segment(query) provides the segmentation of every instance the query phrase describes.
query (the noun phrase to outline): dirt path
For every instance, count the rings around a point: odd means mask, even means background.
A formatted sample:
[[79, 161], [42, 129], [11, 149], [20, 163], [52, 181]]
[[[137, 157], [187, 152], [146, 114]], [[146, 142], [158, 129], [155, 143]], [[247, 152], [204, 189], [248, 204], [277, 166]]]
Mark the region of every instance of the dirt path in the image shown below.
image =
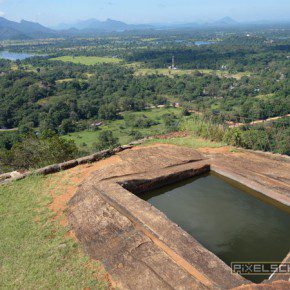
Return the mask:
[[274, 117], [263, 120], [258, 120], [248, 123], [244, 124], [246, 123], [238, 123], [230, 122], [226, 122], [229, 126], [231, 128], [237, 127], [241, 127], [246, 125], [250, 126], [254, 126], [254, 125], [266, 123], [276, 121], [283, 118], [288, 117], [290, 117], [290, 114], [286, 114], [288, 115]]
[[[280, 119], [287, 118], [285, 117], [290, 117], [290, 114], [285, 115], [281, 116], [273, 117], [263, 120], [256, 120], [252, 122], [248, 123], [237, 123], [229, 121], [224, 122], [231, 128], [240, 127], [247, 125], [250, 126], [254, 126], [254, 125], [266, 123], [276, 121]], [[194, 114], [202, 116], [203, 114], [204, 113], [191, 109], [193, 110], [189, 110], [190, 113], [194, 113]]]
[[0, 132], [11, 132], [16, 131], [19, 129], [17, 128], [13, 128], [11, 129], [0, 129]]

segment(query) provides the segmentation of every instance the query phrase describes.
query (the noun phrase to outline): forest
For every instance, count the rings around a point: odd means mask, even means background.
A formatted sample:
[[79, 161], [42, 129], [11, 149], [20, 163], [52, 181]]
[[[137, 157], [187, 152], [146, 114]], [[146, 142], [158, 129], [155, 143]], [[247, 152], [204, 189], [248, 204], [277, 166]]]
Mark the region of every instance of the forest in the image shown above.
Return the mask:
[[[202, 32], [177, 31], [154, 33], [128, 33], [107, 36], [91, 39], [56, 39], [37, 41], [2, 43], [0, 47], [3, 51], [33, 53], [33, 57], [15, 61], [0, 59], [0, 170], [12, 170], [18, 166], [24, 169], [47, 165], [38, 160], [20, 165], [15, 161], [23, 156], [32, 161], [31, 152], [24, 152], [24, 144], [34, 144], [36, 148], [59, 148], [60, 156], [54, 158], [47, 157], [47, 162], [55, 162], [122, 143], [122, 131], [126, 133], [125, 141], [138, 139], [154, 134], [156, 130], [162, 133], [188, 129], [181, 125], [190, 118], [194, 133], [207, 138], [246, 148], [289, 154], [289, 138], [290, 88], [290, 30], [284, 30], [274, 34], [271, 30], [223, 32], [210, 30]], [[96, 131], [97, 137], [94, 145], [72, 141], [68, 137]], [[203, 126], [222, 128], [219, 138], [204, 133]], [[264, 120], [277, 117], [275, 121], [262, 123], [257, 126], [248, 126], [252, 121]], [[173, 56], [175, 60], [175, 67], [170, 69]], [[195, 44], [199, 41], [205, 43], [201, 45]], [[235, 127], [229, 124], [241, 124]]]

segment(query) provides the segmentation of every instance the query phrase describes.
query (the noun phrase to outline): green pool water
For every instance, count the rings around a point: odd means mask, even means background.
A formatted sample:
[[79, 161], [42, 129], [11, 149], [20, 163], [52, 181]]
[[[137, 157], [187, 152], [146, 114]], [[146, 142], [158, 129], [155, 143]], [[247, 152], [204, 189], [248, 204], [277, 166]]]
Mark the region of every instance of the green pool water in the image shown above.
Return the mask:
[[[163, 212], [173, 221], [190, 234], [205, 247], [216, 255], [229, 265], [233, 262], [265, 262], [269, 261], [278, 262], [282, 261], [290, 250], [290, 214], [258, 198], [256, 192], [246, 191], [236, 183], [226, 180], [213, 173], [205, 175], [156, 190], [139, 196]], [[255, 282], [260, 282], [267, 278], [267, 276], [246, 276], [246, 278]]]

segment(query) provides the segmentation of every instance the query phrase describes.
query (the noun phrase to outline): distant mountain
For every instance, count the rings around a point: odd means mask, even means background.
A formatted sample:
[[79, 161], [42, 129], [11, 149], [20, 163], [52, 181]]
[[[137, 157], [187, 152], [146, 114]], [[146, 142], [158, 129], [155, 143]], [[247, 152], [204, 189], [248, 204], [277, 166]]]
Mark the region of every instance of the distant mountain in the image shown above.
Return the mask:
[[102, 21], [95, 19], [90, 19], [88, 20], [80, 21], [76, 23], [70, 24], [61, 24], [57, 27], [55, 28], [63, 30], [72, 29], [72, 28], [77, 29], [81, 31], [88, 31], [107, 32], [112, 32], [123, 31], [132, 30], [149, 29], [154, 27], [150, 25], [132, 25], [124, 23], [125, 22], [109, 19], [105, 20], [107, 21]]
[[[16, 22], [8, 20], [0, 16], [0, 40], [5, 40], [9, 39], [14, 40], [37, 39], [43, 38], [70, 37], [93, 37], [100, 34], [116, 32], [140, 30], [159, 30], [182, 29], [186, 29], [227, 28], [249, 25], [260, 25], [268, 23], [266, 21], [253, 23], [240, 23], [229, 17], [225, 17], [216, 21], [206, 23], [198, 22], [187, 23], [155, 24], [150, 25], [142, 24], [138, 25], [130, 24], [120, 21], [109, 19], [102, 21], [95, 19], [84, 20], [71, 24], [61, 24], [53, 28], [48, 28], [38, 23], [23, 20], [20, 22]], [[273, 25], [278, 22], [271, 22]], [[285, 23], [290, 23], [285, 21]]]
[[28, 36], [12, 28], [6, 27], [0, 27], [0, 41], [5, 40], [18, 40], [31, 39]]
[[82, 30], [82, 29], [105, 30], [110, 31], [123, 30], [127, 28], [128, 26], [126, 23], [109, 19], [103, 22], [95, 19], [92, 19], [80, 22], [79, 22], [75, 28]]
[[20, 22], [16, 22], [0, 17], [0, 40], [8, 40], [6, 39], [17, 40], [35, 39], [46, 38], [61, 37], [80, 36], [93, 36], [99, 33], [113, 32], [135, 30], [149, 29], [154, 27], [147, 25], [130, 25], [123, 22], [110, 19], [108, 19], [105, 21], [101, 21], [94, 19], [87, 20], [83, 21], [73, 24], [62, 24], [54, 29], [46, 27], [38, 23], [23, 20]]
[[20, 22], [21, 23], [8, 20], [2, 17], [0, 17], [0, 39], [2, 40], [9, 39], [20, 40], [25, 39], [42, 38], [55, 37], [57, 34], [54, 30], [47, 28], [38, 23], [23, 20]]
[[211, 23], [212, 26], [234, 26], [239, 24], [240, 23], [230, 17], [229, 18], [228, 16], [218, 20]]

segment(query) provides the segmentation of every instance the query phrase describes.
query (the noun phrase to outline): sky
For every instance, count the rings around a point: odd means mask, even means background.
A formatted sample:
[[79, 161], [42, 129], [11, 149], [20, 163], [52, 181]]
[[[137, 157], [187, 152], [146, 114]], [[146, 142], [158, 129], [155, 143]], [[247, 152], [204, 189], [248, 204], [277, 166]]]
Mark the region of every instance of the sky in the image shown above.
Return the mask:
[[0, 15], [14, 21], [19, 21], [22, 19], [38, 22], [42, 24], [52, 26], [61, 23], [72, 23], [81, 20], [89, 19], [93, 18], [101, 20], [105, 20], [108, 18], [134, 24], [139, 23], [184, 23], [200, 21], [212, 21], [227, 16], [231, 17], [238, 21], [273, 20], [290, 20], [290, 0], [0, 0]]

